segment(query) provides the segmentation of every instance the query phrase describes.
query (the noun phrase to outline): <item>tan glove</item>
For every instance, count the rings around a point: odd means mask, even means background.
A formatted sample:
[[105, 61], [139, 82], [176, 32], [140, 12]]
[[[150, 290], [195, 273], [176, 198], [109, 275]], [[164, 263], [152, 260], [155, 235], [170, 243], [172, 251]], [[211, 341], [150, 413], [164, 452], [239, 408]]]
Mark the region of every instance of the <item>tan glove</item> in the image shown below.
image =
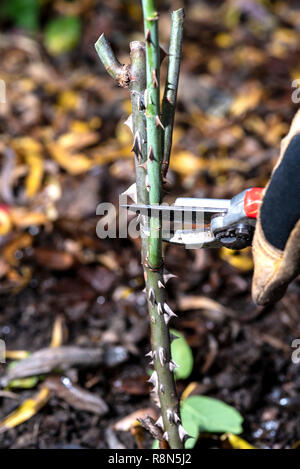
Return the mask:
[[260, 305], [265, 305], [279, 300], [284, 294], [288, 285], [300, 272], [300, 109], [294, 118], [288, 135], [282, 140], [280, 156], [269, 182], [264, 191], [264, 195], [257, 222], [253, 243], [254, 273], [252, 287], [252, 295], [254, 302]]

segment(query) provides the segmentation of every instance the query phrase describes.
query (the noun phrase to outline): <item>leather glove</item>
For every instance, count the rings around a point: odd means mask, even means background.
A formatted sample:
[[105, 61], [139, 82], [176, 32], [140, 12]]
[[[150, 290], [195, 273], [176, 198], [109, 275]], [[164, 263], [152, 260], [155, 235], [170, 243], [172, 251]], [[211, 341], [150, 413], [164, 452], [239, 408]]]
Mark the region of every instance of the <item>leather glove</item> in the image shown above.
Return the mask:
[[260, 305], [266, 305], [282, 298], [289, 284], [300, 272], [300, 109], [294, 118], [288, 135], [282, 140], [279, 160], [274, 169], [270, 180], [264, 191], [263, 199], [256, 226], [253, 244], [254, 272], [252, 287], [252, 295], [254, 302]]

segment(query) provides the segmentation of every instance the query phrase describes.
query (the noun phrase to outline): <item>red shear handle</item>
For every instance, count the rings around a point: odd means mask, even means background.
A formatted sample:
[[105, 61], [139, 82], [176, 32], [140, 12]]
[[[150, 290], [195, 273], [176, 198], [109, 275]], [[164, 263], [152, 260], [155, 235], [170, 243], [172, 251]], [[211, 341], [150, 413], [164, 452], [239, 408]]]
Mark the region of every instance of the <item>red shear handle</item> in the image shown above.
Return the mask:
[[259, 208], [261, 204], [263, 195], [263, 188], [262, 188], [255, 187], [248, 190], [245, 195], [244, 202], [244, 211], [247, 217], [250, 218], [257, 218]]

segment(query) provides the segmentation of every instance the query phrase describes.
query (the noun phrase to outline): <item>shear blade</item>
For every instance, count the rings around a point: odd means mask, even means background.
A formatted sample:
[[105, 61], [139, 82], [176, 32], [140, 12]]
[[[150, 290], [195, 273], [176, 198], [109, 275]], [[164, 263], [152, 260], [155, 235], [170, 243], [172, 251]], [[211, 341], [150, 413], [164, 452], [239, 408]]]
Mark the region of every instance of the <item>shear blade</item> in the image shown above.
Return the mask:
[[160, 205], [130, 204], [121, 205], [121, 206], [131, 211], [140, 213], [143, 215], [152, 216], [156, 217], [161, 215], [171, 221], [176, 221], [181, 220], [190, 219], [192, 223], [201, 222], [206, 225], [210, 223], [212, 216], [219, 214], [225, 214], [228, 209], [223, 207], [204, 207], [198, 206]]

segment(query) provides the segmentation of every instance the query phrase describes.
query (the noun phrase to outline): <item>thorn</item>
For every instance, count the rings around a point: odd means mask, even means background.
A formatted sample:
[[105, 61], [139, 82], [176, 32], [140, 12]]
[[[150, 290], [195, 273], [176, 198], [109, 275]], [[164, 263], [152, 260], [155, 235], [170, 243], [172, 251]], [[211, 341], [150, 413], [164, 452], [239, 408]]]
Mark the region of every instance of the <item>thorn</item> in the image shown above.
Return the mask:
[[162, 367], [164, 367], [166, 362], [166, 358], [165, 351], [163, 347], [159, 347], [158, 353], [160, 362]]
[[156, 321], [154, 316], [151, 316], [151, 321], [154, 325]]
[[163, 439], [167, 441], [168, 441], [168, 434], [166, 431], [163, 435]]
[[167, 413], [167, 418], [170, 424], [173, 424], [174, 422], [173, 415], [173, 411], [171, 409], [167, 409], [166, 415]]
[[178, 431], [180, 439], [183, 443], [187, 440], [187, 439], [192, 438], [185, 430], [181, 424], [178, 427]]
[[164, 430], [164, 428], [162, 416], [161, 415], [155, 423], [155, 425], [163, 430]]
[[153, 351], [151, 350], [144, 356], [146, 357], [153, 358]]
[[158, 115], [156, 115], [155, 118], [155, 123], [156, 127], [160, 126], [164, 131], [165, 129], [165, 128], [162, 123]]
[[152, 384], [153, 385], [153, 389], [152, 391], [156, 393], [158, 392], [158, 378], [156, 370], [155, 372], [154, 370], [150, 378], [147, 382]]
[[141, 291], [144, 293], [146, 293], [146, 287]]
[[171, 318], [169, 315], [165, 314], [164, 315], [164, 321], [167, 326]]
[[158, 303], [157, 310], [158, 315], [162, 316], [163, 314], [162, 304], [160, 303]]
[[147, 158], [150, 162], [154, 161], [154, 155], [152, 146], [150, 146], [148, 152]]
[[154, 361], [152, 359], [149, 363], [149, 365], [154, 365]]
[[158, 83], [156, 69], [153, 69], [152, 74], [152, 83], [154, 88], [157, 88], [158, 87]]
[[172, 310], [167, 303], [164, 303], [164, 309], [168, 316], [169, 315], [171, 317], [178, 317]]
[[143, 97], [139, 95], [138, 97], [137, 104], [138, 111], [141, 111], [145, 109], [144, 100], [143, 102]]
[[132, 114], [130, 114], [124, 123], [124, 124], [128, 126], [132, 133], [133, 133], [133, 127]]
[[160, 386], [160, 391], [163, 395], [165, 391], [165, 387], [162, 383]]
[[168, 54], [162, 46], [160, 46], [160, 62], [161, 64], [164, 59]]
[[150, 46], [151, 38], [151, 34], [149, 29], [147, 29], [146, 32], [145, 36], [145, 40], [148, 46], [149, 44]]
[[175, 369], [176, 368], [177, 368], [180, 366], [178, 365], [171, 359], [169, 363], [169, 368], [172, 373]]
[[154, 306], [156, 298], [155, 295], [154, 289], [152, 287], [149, 289], [148, 298], [152, 306]]
[[161, 288], [165, 288], [165, 286], [159, 279], [158, 281], [158, 287]]
[[137, 194], [136, 183], [135, 183], [131, 185], [126, 191], [122, 193], [122, 195], [126, 195], [132, 199], [136, 204], [137, 202]]
[[175, 411], [173, 414], [174, 421], [176, 425], [180, 424], [181, 422], [181, 420], [179, 416]]
[[144, 169], [146, 172], [147, 170], [147, 162], [142, 163], [144, 164], [138, 164], [138, 167], [140, 167]]
[[131, 151], [133, 151], [136, 155], [138, 158], [141, 154], [141, 140], [139, 131], [136, 131], [135, 136], [134, 134], [134, 138], [133, 145]]
[[165, 269], [164, 268], [163, 275], [164, 283], [166, 284], [168, 281], [169, 280], [172, 278], [176, 278], [177, 276], [172, 274]]

